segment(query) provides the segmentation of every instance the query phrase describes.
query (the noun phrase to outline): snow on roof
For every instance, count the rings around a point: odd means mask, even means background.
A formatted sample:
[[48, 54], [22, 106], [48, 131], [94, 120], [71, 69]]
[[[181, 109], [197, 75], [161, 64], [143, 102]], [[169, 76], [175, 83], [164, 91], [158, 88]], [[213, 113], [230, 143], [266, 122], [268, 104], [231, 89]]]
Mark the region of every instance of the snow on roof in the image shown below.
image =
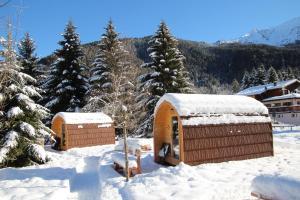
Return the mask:
[[183, 126], [195, 126], [199, 125], [216, 124], [229, 124], [248, 123], [266, 123], [271, 122], [271, 118], [267, 116], [237, 116], [233, 114], [222, 114], [224, 115], [215, 116], [211, 116], [191, 117], [185, 120], [185, 118], [181, 120]]
[[268, 90], [270, 90], [282, 88], [294, 83], [295, 82], [299, 82], [300, 84], [299, 80], [295, 79], [291, 79], [293, 80], [279, 81], [275, 83], [270, 83], [268, 84], [255, 86], [247, 88], [246, 89], [241, 91], [236, 94], [238, 95], [255, 95], [260, 94]]
[[168, 93], [161, 97], [161, 98], [156, 105], [155, 112], [156, 112], [162, 102], [167, 101], [173, 105], [180, 116], [198, 116], [212, 114], [239, 114], [244, 115], [242, 114], [250, 115], [248, 114], [257, 115], [267, 115], [268, 111], [266, 107], [260, 102], [250, 97], [238, 95], [221, 95], [199, 94], [186, 94]]
[[105, 124], [108, 123], [113, 123], [113, 120], [107, 115], [101, 112], [88, 113], [70, 112], [59, 112], [53, 117], [52, 124], [54, 120], [54, 119], [59, 116], [59, 117], [63, 118], [66, 124], [80, 124], [97, 123]]
[[262, 100], [265, 101], [269, 101], [276, 100], [287, 99], [296, 98], [300, 98], [300, 94], [298, 93], [292, 93], [288, 94], [279, 96], [272, 97]]

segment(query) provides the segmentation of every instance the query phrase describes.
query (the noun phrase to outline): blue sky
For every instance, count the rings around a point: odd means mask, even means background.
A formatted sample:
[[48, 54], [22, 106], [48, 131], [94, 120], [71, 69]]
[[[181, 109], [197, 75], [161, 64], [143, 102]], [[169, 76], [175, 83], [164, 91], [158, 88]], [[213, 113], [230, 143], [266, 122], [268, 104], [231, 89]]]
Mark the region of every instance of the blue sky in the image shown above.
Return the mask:
[[[36, 42], [38, 56], [44, 56], [49, 54], [59, 47], [57, 43], [61, 38], [60, 33], [62, 33], [68, 20], [72, 19], [78, 28], [77, 30], [80, 35], [82, 43], [94, 41], [99, 39], [107, 22], [111, 16], [121, 37], [140, 37], [153, 34], [161, 20], [165, 20], [175, 37], [185, 39], [199, 41], [214, 42], [221, 39], [229, 39], [236, 38], [250, 31], [254, 28], [265, 28], [274, 26], [292, 18], [300, 16], [300, 0], [181, 0], [71, 0], [12, 0], [6, 7], [0, 8], [0, 35], [2, 35], [5, 27], [4, 22], [5, 16], [11, 16], [16, 26], [17, 38], [23, 35], [24, 32], [29, 32]], [[20, 12], [20, 4], [22, 8]]]

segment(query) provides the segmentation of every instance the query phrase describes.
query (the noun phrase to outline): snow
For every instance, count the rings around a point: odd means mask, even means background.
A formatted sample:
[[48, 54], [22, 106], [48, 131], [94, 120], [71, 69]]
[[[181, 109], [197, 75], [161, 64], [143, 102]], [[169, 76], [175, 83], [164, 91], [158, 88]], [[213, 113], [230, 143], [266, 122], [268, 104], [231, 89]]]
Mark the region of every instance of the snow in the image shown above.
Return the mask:
[[155, 110], [156, 113], [161, 103], [165, 101], [169, 102], [176, 110], [179, 116], [198, 116], [202, 114], [242, 114], [263, 115], [267, 115], [268, 111], [266, 107], [260, 102], [252, 98], [244, 96], [236, 95], [219, 95], [197, 94], [187, 94], [167, 93], [161, 97], [156, 105]]
[[262, 100], [265, 101], [271, 101], [276, 100], [289, 99], [296, 98], [300, 98], [300, 94], [298, 93], [292, 93], [288, 94], [279, 96], [272, 97]]
[[241, 37], [240, 38], [229, 41], [221, 41], [221, 43], [226, 43], [239, 42], [245, 44], [264, 44], [278, 46], [282, 46], [290, 43], [294, 43], [295, 41], [300, 40], [300, 17], [298, 17], [285, 22], [277, 26], [270, 28], [260, 30], [254, 29], [249, 33], [248, 33]]
[[24, 112], [18, 107], [12, 107], [9, 111], [8, 109], [7, 116], [9, 118], [13, 118], [23, 114]]
[[[90, 199], [115, 200], [128, 199], [133, 200], [138, 199], [149, 200], [172, 199], [186, 199], [193, 200], [204, 199], [208, 200], [213, 199], [256, 199], [250, 195], [252, 190], [251, 186], [252, 180], [259, 176], [267, 174], [283, 177], [288, 177], [299, 182], [300, 178], [300, 138], [287, 132], [281, 132], [287, 136], [284, 140], [277, 134], [274, 135], [274, 157], [268, 157], [248, 160], [206, 164], [195, 166], [189, 166], [182, 163], [174, 167], [169, 167], [160, 165], [153, 162], [153, 151], [142, 152], [141, 159], [142, 174], [130, 178], [129, 182], [125, 182], [125, 178], [114, 170], [112, 157], [114, 153], [115, 145], [106, 145], [82, 148], [75, 148], [67, 151], [59, 152], [47, 149], [46, 153], [53, 159], [50, 162], [44, 165], [26, 167], [22, 168], [10, 168], [0, 169], [0, 192], [1, 200], [16, 199], [41, 199], [45, 200], [52, 199]], [[288, 137], [290, 141], [299, 141], [293, 145], [286, 143]], [[140, 139], [147, 143], [153, 143], [152, 139]], [[139, 141], [136, 137], [134, 140]]]
[[[115, 162], [124, 168], [125, 168], [125, 154], [122, 152], [116, 152], [111, 155], [113, 161]], [[128, 162], [129, 160], [128, 164], [129, 168], [136, 168], [137, 166], [136, 157], [130, 154], [128, 154]]]
[[30, 137], [34, 137], [35, 135], [35, 128], [31, 125], [25, 122], [22, 122], [20, 125], [20, 129], [24, 132], [28, 134]]
[[267, 91], [267, 90], [271, 90], [276, 89], [283, 88], [287, 86], [296, 82], [299, 82], [299, 80], [295, 79], [291, 79], [293, 80], [280, 81], [275, 83], [271, 83], [263, 85], [261, 85], [250, 87], [237, 93], [237, 95], [254, 95], [261, 94]]
[[282, 200], [286, 199], [291, 200], [295, 200], [300, 199], [300, 180], [297, 180], [293, 178], [289, 177], [274, 175], [260, 175], [256, 177], [253, 179], [251, 187], [253, 193], [262, 195], [266, 198], [271, 199], [275, 199]]
[[222, 114], [224, 115], [214, 116], [204, 116], [206, 115], [199, 117], [192, 117], [188, 119], [182, 119], [181, 121], [183, 126], [188, 126], [210, 124], [227, 124], [246, 123], [264, 123], [271, 122], [271, 118], [270, 117], [262, 116], [238, 116], [231, 114]]
[[[17, 141], [18, 137], [18, 133], [14, 131], [9, 131], [5, 136], [5, 141], [3, 145], [1, 146], [0, 151], [0, 163], [1, 163], [5, 160], [6, 156], [12, 148], [14, 148], [18, 143]], [[1, 179], [1, 175], [0, 177]]]
[[31, 144], [29, 148], [30, 152], [30, 154], [40, 161], [41, 161], [45, 162], [47, 157], [46, 153], [44, 149], [41, 145], [35, 144]]
[[53, 117], [52, 122], [53, 122], [56, 117], [60, 117], [63, 118], [66, 124], [82, 124], [93, 123], [108, 124], [112, 124], [113, 122], [113, 120], [107, 115], [101, 112], [89, 113], [70, 112], [59, 112]]

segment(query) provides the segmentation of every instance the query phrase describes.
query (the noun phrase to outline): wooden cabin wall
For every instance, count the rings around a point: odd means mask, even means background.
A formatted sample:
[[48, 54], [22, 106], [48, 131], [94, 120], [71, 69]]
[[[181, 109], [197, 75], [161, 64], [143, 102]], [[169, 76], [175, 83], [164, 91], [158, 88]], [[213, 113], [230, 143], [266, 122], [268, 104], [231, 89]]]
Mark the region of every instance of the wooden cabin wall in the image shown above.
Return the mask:
[[187, 126], [183, 127], [183, 136], [184, 162], [188, 164], [195, 165], [203, 163], [220, 162], [234, 160], [239, 160], [255, 158], [269, 156], [273, 156], [273, 140], [271, 123], [254, 123], [252, 124], [226, 124], [218, 125], [192, 126]]
[[77, 147], [85, 147], [98, 145], [113, 144], [115, 143], [115, 129], [113, 126], [109, 127], [98, 127], [99, 124], [80, 124], [72, 125], [68, 124], [67, 126], [66, 124], [67, 136], [67, 141], [66, 139], [67, 145], [67, 149]]

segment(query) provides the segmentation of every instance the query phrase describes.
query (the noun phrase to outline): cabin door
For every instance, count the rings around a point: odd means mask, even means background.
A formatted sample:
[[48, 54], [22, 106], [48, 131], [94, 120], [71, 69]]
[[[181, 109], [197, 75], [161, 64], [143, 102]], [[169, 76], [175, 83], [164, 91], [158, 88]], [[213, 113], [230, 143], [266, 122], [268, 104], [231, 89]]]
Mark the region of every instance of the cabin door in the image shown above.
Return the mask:
[[171, 132], [172, 130], [171, 136], [172, 134], [172, 155], [175, 159], [179, 159], [180, 154], [179, 141], [179, 134], [178, 121], [178, 117], [172, 117], [171, 125], [172, 129]]

